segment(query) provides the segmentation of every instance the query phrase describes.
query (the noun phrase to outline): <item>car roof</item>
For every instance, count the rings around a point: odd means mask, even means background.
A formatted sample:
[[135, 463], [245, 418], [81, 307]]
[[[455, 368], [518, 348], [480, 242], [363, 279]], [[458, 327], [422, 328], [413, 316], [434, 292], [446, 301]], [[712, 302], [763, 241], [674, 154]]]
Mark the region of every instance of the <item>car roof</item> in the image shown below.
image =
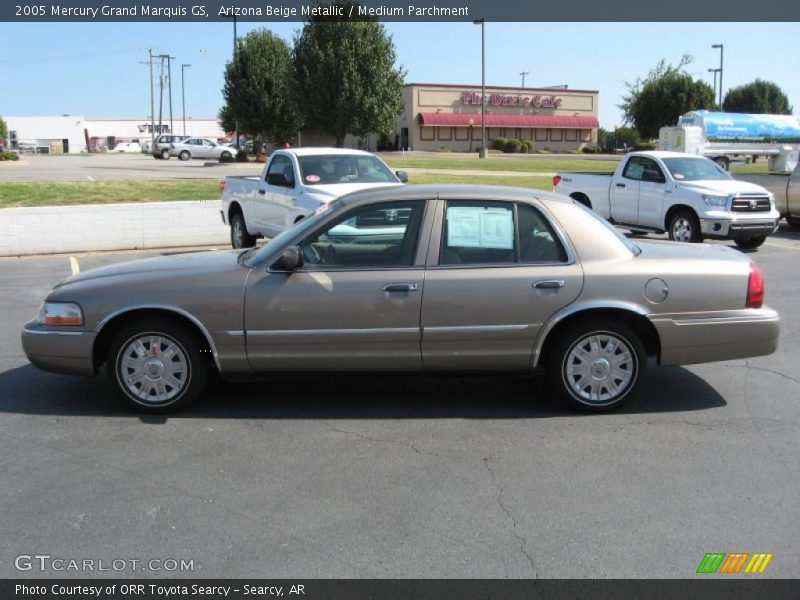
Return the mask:
[[303, 147], [301, 148], [279, 148], [280, 151], [292, 153], [298, 156], [331, 155], [349, 155], [372, 156], [374, 155], [363, 150], [329, 147]]
[[348, 205], [357, 204], [362, 202], [441, 198], [453, 200], [470, 200], [474, 199], [530, 202], [532, 200], [545, 200], [572, 204], [573, 200], [566, 196], [537, 189], [479, 184], [410, 184], [401, 186], [395, 185], [358, 191], [342, 196], [339, 200]]

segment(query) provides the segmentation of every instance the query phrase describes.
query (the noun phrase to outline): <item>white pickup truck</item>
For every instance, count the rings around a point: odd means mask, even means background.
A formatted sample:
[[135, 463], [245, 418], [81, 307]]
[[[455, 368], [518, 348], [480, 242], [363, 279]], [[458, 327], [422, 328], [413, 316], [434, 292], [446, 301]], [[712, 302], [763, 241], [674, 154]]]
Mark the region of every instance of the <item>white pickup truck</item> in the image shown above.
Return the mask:
[[222, 184], [221, 215], [223, 222], [231, 227], [231, 242], [234, 249], [254, 246], [257, 237], [273, 237], [344, 194], [367, 188], [403, 185], [408, 180], [405, 171], [394, 172], [376, 156], [367, 152], [334, 148], [297, 148], [274, 150], [259, 177], [228, 176]]
[[690, 154], [660, 151], [633, 152], [623, 157], [613, 174], [558, 173], [553, 180], [554, 191], [569, 196], [591, 208], [614, 224], [635, 232], [668, 232], [670, 239], [683, 242], [702, 242], [704, 238], [731, 239], [741, 248], [750, 249], [760, 246], [777, 228], [780, 215], [776, 209], [774, 196], [761, 186], [737, 180], [710, 159]]

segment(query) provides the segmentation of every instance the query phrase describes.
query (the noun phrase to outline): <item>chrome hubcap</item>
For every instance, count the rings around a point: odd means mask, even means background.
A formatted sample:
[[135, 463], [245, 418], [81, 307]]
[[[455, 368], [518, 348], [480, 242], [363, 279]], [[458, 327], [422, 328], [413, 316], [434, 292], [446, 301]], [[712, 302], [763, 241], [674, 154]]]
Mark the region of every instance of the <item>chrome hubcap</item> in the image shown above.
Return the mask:
[[681, 218], [676, 220], [673, 226], [673, 238], [677, 241], [687, 242], [691, 240], [692, 230], [692, 226], [688, 219], [684, 218]]
[[161, 404], [169, 402], [178, 396], [188, 383], [190, 371], [185, 351], [177, 342], [161, 334], [143, 334], [134, 338], [123, 347], [118, 362], [119, 376], [128, 393], [136, 400], [149, 404]]
[[636, 364], [632, 350], [624, 340], [610, 333], [594, 333], [584, 337], [574, 344], [567, 354], [564, 363], [563, 375], [566, 385], [578, 399], [593, 404], [602, 404], [612, 402], [624, 393], [631, 385], [635, 372]]

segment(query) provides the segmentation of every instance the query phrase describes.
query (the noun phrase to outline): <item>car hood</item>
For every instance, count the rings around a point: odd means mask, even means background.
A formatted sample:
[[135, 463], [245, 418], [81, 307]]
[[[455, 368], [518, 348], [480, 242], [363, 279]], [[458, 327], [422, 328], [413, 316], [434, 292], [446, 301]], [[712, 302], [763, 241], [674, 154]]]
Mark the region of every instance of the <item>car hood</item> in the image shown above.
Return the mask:
[[324, 200], [331, 201], [347, 194], [358, 191], [367, 189], [387, 187], [395, 187], [403, 185], [401, 182], [393, 183], [379, 182], [377, 183], [350, 183], [328, 184], [309, 186], [304, 186], [302, 193], [319, 197]]
[[73, 284], [93, 282], [97, 282], [111, 278], [135, 276], [139, 278], [145, 277], [149, 274], [159, 278], [167, 277], [172, 273], [183, 275], [194, 272], [220, 272], [240, 268], [238, 258], [243, 250], [224, 250], [222, 251], [204, 251], [175, 254], [137, 260], [96, 268], [68, 277], [57, 284], [54, 289]]
[[726, 195], [740, 193], [749, 193], [766, 194], [767, 192], [764, 188], [753, 183], [737, 180], [715, 180], [713, 181], [703, 181], [681, 182], [685, 189], [696, 191], [698, 193], [712, 195]]

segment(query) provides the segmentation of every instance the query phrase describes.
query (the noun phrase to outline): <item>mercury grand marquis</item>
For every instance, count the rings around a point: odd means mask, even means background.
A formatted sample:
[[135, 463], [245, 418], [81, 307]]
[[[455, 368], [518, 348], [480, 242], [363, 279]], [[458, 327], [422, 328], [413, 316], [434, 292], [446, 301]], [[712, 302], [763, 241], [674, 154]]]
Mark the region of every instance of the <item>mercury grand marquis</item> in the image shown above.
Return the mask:
[[188, 405], [201, 394], [211, 369], [225, 379], [288, 371], [544, 371], [550, 386], [569, 407], [593, 413], [618, 409], [641, 390], [649, 360], [662, 365], [701, 363], [770, 354], [776, 350], [779, 334], [779, 314], [764, 305], [764, 280], [759, 266], [737, 250], [721, 245], [696, 245], [662, 241], [631, 241], [597, 215], [571, 199], [542, 191], [496, 187], [447, 185], [375, 189], [341, 197], [258, 248], [178, 254], [103, 267], [66, 278], [47, 295], [36, 318], [21, 331], [24, 350], [32, 364], [49, 371], [92, 376], [106, 364], [111, 385], [131, 407], [144, 412], [164, 412]]

